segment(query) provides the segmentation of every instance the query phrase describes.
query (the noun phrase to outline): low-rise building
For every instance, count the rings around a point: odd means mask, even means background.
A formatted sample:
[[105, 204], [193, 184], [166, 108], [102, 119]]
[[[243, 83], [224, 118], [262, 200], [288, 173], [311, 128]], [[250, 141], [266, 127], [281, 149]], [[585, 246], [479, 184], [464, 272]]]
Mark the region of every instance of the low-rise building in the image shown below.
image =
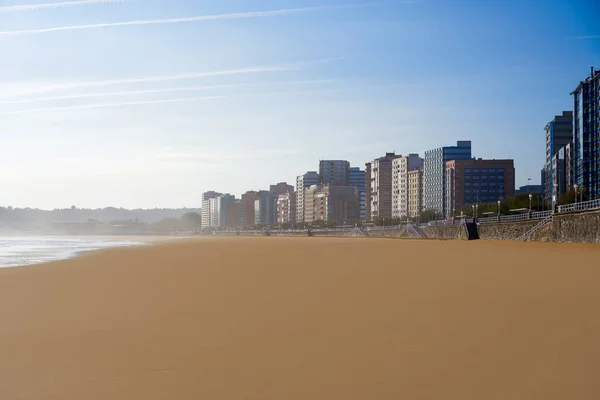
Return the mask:
[[486, 203], [494, 203], [499, 200], [503, 200], [514, 195], [515, 187], [515, 172], [513, 160], [494, 160], [472, 159], [470, 160], [454, 160], [446, 162], [446, 198], [445, 209], [450, 211], [449, 215], [455, 215], [456, 210], [460, 209], [466, 205], [470, 205]]

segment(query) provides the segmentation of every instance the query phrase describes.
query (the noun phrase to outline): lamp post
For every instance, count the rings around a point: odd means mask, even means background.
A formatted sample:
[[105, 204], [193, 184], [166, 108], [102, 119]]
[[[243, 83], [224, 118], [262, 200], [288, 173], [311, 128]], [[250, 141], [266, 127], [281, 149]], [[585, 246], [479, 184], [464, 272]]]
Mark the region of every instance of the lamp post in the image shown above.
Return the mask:
[[500, 221], [501, 215], [501, 200], [499, 200], [497, 201], [498, 209], [498, 222]]
[[529, 197], [529, 218], [531, 218], [532, 208], [532, 201], [533, 195], [530, 193], [528, 197]]
[[576, 184], [574, 185], [575, 197], [575, 203], [579, 202], [578, 201], [578, 195], [577, 197], [578, 191], [578, 185]]
[[472, 211], [473, 219], [474, 224], [476, 220], [474, 219], [476, 218], [475, 215], [475, 205], [472, 205], [472, 209], [473, 213]]
[[527, 192], [531, 191], [530, 190], [530, 184], [531, 178], [528, 178], [527, 181]]

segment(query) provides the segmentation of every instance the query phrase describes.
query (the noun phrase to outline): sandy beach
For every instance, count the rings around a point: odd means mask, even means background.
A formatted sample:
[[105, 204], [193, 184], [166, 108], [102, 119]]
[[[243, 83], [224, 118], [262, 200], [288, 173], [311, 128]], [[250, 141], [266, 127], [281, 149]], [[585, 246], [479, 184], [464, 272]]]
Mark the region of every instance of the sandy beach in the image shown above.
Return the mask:
[[597, 399], [600, 395], [600, 261], [600, 245], [322, 238], [205, 238], [144, 247], [106, 250], [50, 264], [0, 270], [0, 400], [156, 399], [259, 400], [480, 399]]

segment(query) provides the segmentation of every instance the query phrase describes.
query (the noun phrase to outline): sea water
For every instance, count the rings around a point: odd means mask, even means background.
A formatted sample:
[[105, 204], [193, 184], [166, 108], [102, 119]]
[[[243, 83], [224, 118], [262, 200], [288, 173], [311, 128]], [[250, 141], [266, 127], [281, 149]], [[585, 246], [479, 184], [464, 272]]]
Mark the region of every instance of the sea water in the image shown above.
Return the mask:
[[13, 267], [30, 265], [71, 258], [82, 252], [117, 247], [137, 246], [142, 244], [134, 241], [111, 239], [77, 238], [48, 237], [0, 237], [0, 267]]

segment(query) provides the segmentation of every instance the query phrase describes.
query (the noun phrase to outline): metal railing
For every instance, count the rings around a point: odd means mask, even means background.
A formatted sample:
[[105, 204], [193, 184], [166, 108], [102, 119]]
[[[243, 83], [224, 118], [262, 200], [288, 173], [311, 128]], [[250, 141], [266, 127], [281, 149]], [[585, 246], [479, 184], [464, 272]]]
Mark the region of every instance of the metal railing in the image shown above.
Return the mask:
[[522, 242], [530, 240], [535, 234], [548, 225], [553, 221], [553, 217], [554, 216], [550, 215], [544, 219], [522, 235], [522, 236], [517, 239], [517, 241], [522, 241]]
[[600, 209], [600, 198], [595, 200], [588, 201], [576, 203], [566, 205], [558, 206], [558, 213], [584, 211], [596, 209]]

